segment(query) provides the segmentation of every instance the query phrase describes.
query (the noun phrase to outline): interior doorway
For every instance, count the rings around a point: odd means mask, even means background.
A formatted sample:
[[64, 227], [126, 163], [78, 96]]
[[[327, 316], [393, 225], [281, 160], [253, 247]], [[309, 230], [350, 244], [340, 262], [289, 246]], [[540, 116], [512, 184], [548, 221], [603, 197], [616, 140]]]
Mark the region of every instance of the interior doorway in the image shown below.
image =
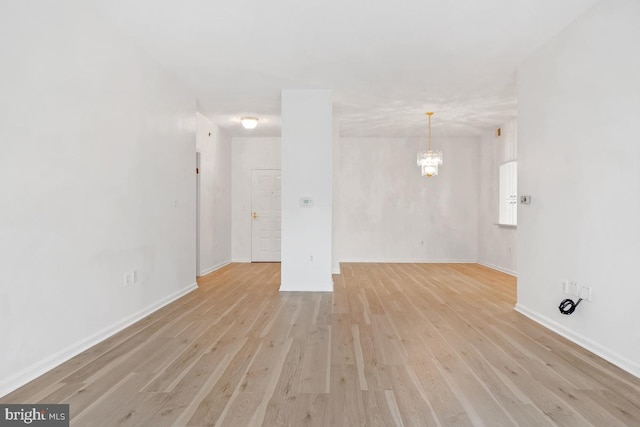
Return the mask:
[[267, 170], [252, 170], [252, 209], [251, 213], [252, 257], [252, 262], [280, 262], [281, 258], [281, 170], [269, 169]]

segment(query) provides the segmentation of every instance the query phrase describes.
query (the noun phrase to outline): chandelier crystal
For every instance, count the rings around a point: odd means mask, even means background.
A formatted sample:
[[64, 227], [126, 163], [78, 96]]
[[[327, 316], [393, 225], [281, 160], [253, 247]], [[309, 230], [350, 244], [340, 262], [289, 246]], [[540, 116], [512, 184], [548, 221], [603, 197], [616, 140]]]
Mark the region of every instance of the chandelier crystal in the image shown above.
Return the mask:
[[428, 129], [428, 151], [419, 151], [417, 155], [417, 164], [421, 169], [422, 176], [430, 177], [438, 174], [438, 166], [443, 165], [443, 158], [442, 151], [433, 151], [431, 141], [431, 116], [435, 113], [431, 112], [427, 112], [429, 126]]

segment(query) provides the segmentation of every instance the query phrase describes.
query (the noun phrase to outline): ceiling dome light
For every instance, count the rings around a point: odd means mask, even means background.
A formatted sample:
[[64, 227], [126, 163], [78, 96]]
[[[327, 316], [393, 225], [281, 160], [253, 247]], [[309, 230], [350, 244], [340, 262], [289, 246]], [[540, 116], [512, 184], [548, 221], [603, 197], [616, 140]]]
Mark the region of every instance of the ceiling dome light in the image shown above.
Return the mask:
[[239, 120], [241, 120], [242, 126], [246, 129], [252, 129], [256, 128], [259, 119], [255, 117], [243, 117]]

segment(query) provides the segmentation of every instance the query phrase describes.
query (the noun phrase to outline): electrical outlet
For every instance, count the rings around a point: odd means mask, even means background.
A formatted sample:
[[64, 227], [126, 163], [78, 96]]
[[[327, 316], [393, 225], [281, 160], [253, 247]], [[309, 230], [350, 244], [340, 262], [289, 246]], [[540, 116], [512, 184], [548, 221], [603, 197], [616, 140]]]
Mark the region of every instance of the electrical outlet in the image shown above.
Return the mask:
[[569, 293], [569, 281], [567, 280], [563, 280], [561, 284], [562, 284], [562, 291], [567, 294]]
[[581, 298], [586, 301], [591, 301], [592, 295], [591, 288], [583, 285], [583, 286], [580, 287], [580, 298]]
[[573, 296], [577, 297], [579, 294], [579, 288], [577, 282], [571, 281], [570, 280], [568, 287], [568, 293]]
[[124, 275], [124, 283], [123, 283], [125, 287], [128, 287], [132, 282], [131, 274], [129, 272], [125, 272]]
[[310, 261], [314, 261], [314, 256], [312, 255], [310, 255]]

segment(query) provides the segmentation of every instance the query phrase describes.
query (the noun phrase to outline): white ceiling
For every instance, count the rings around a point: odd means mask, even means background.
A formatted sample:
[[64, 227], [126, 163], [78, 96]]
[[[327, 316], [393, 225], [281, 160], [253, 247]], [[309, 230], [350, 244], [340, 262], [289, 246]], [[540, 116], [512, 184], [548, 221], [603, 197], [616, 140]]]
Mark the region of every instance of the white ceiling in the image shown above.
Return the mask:
[[[145, 50], [192, 90], [199, 101], [199, 110], [234, 136], [278, 136], [280, 132], [280, 90], [285, 89], [333, 89], [334, 106], [343, 136], [418, 136], [426, 133], [425, 111], [436, 111], [433, 121], [434, 134], [473, 135], [500, 124], [516, 115], [515, 70], [537, 47], [552, 37], [597, 0], [292, 0], [182, 0], [94, 0], [97, 7], [133, 38]], [[242, 130], [238, 119], [244, 114], [260, 117], [260, 125], [253, 131]]]

